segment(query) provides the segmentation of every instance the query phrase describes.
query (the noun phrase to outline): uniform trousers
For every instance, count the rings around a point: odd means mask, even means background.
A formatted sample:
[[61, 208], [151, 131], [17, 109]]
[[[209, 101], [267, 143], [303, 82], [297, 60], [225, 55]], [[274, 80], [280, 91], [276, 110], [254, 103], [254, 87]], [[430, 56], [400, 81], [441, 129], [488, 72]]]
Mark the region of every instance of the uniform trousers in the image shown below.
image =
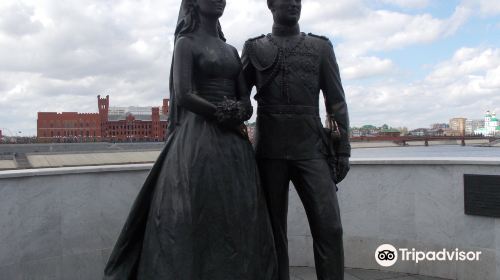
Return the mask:
[[336, 185], [331, 179], [329, 167], [325, 159], [290, 160], [282, 159], [269, 159], [261, 158], [257, 160], [263, 187], [269, 210], [274, 236], [278, 259], [279, 280], [289, 280], [289, 262], [288, 253], [287, 222], [289, 182], [292, 181], [303, 205], [307, 216], [313, 240], [314, 257], [317, 276], [317, 280], [344, 280], [344, 261], [342, 229], [339, 207], [336, 192]]

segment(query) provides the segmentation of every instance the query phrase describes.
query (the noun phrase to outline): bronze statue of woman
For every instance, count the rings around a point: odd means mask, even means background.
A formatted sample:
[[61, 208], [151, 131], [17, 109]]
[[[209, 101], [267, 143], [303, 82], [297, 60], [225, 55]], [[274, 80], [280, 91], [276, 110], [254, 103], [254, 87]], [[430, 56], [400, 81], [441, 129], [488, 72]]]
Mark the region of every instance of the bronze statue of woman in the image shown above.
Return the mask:
[[267, 280], [277, 279], [277, 263], [270, 223], [252, 147], [240, 128], [242, 123], [251, 117], [250, 93], [244, 82], [241, 63], [236, 49], [225, 42], [218, 19], [222, 16], [225, 6], [225, 0], [183, 0], [175, 33], [175, 45], [170, 77], [171, 107], [167, 142], [140, 191], [106, 266], [104, 279], [109, 280]]

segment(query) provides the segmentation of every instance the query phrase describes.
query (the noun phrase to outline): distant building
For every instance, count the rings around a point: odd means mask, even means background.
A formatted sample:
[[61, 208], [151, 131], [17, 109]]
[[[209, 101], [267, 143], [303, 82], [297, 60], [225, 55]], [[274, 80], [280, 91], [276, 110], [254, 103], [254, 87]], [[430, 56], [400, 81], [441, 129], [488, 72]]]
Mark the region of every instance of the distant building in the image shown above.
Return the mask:
[[405, 136], [408, 135], [409, 130], [408, 129], [407, 127], [396, 127], [395, 129], [399, 130], [401, 132], [401, 136]]
[[59, 113], [53, 112], [38, 112], [37, 127], [37, 140], [40, 142], [99, 142], [103, 141], [122, 142], [165, 141], [166, 134], [168, 107], [169, 99], [164, 99], [163, 102], [161, 112], [159, 107], [109, 107], [109, 95], [102, 99], [99, 94], [98, 99], [98, 113], [88, 113], [66, 112]]
[[39, 142], [78, 142], [82, 137], [84, 142], [91, 142], [102, 141], [101, 119], [98, 113], [88, 113], [66, 112], [61, 113], [53, 112], [38, 112], [37, 127], [37, 138]]
[[361, 136], [361, 132], [359, 128], [352, 128], [349, 130], [350, 136], [351, 137], [359, 137]]
[[413, 136], [427, 136], [428, 134], [429, 129], [425, 128], [419, 128], [409, 131], [408, 135]]
[[475, 120], [469, 119], [468, 119], [466, 120], [465, 133], [467, 135], [475, 135], [477, 130], [484, 128], [485, 122], [485, 120], [483, 119]]
[[437, 130], [442, 129], [442, 130], [450, 128], [449, 124], [445, 123], [434, 123], [436, 124], [432, 124], [431, 127], [432, 130]]
[[400, 131], [396, 129], [390, 128], [386, 128], [388, 129], [381, 129], [379, 133], [380, 137], [381, 136], [398, 137], [401, 136], [401, 131]]
[[478, 135], [491, 136], [500, 135], [500, 124], [496, 116], [496, 114], [497, 113], [488, 111], [485, 113], [484, 120], [484, 126], [475, 130], [474, 129], [474, 134]]
[[365, 125], [358, 129], [360, 131], [356, 134], [359, 134], [359, 136], [369, 136], [367, 137], [373, 136], [377, 136], [379, 133], [380, 129], [373, 125]]
[[465, 118], [452, 118], [454, 119], [450, 119], [449, 124], [450, 122], [450, 131], [446, 132], [448, 133], [448, 136], [461, 136], [465, 135], [465, 127], [466, 127], [465, 123], [467, 119]]
[[351, 127], [349, 130], [349, 136], [352, 137], [372, 137], [383, 136], [398, 137], [402, 135], [402, 133], [403, 129], [407, 133], [407, 128], [402, 128], [398, 129], [390, 127], [386, 124], [385, 124], [380, 127], [377, 127], [373, 125], [364, 125], [361, 127]]
[[451, 130], [448, 128], [434, 128], [429, 130], [428, 129], [427, 134], [430, 136], [443, 136], [447, 133], [445, 132]]

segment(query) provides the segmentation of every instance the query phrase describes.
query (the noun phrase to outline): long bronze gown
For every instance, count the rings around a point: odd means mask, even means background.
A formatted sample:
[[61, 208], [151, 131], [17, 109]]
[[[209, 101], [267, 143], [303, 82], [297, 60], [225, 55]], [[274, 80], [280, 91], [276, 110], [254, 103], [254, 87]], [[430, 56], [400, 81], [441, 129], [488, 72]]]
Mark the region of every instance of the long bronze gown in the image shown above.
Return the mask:
[[[106, 267], [104, 279], [175, 280], [235, 280], [239, 279], [258, 280], [276, 279], [276, 256], [268, 214], [260, 184], [253, 149], [249, 140], [197, 114], [179, 107], [178, 126], [168, 140], [138, 196]], [[200, 96], [214, 103], [222, 101], [224, 97], [235, 98], [237, 76], [241, 70], [241, 63], [237, 54], [227, 45], [223, 56], [202, 55], [196, 60], [194, 70], [196, 77], [194, 86]]]

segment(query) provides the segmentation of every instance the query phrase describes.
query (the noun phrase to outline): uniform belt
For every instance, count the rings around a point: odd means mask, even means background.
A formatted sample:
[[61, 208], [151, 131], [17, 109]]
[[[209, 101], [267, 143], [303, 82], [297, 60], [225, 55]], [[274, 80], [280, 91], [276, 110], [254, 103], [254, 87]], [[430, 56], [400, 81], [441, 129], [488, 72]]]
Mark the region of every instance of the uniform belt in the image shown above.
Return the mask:
[[309, 115], [319, 115], [319, 108], [314, 106], [287, 105], [267, 105], [263, 106], [258, 106], [257, 111], [258, 114], [288, 114]]

